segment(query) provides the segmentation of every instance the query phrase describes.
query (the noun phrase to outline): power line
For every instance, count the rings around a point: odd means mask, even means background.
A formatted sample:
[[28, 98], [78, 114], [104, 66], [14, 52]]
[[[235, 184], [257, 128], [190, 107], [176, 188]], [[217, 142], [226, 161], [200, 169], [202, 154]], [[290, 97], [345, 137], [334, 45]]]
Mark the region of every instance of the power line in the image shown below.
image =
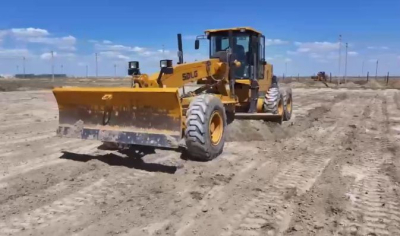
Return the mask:
[[338, 73], [338, 86], [340, 82], [341, 70], [341, 47], [342, 35], [339, 35], [339, 58]]

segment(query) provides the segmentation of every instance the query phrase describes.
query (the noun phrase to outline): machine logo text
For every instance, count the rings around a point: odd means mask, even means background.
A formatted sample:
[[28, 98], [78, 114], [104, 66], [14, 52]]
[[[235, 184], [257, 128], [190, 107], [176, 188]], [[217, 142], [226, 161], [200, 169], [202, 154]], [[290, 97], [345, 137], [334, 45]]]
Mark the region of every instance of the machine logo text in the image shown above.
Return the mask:
[[183, 81], [184, 80], [189, 80], [195, 78], [199, 77], [198, 76], [198, 74], [197, 69], [196, 71], [185, 73], [182, 74]]

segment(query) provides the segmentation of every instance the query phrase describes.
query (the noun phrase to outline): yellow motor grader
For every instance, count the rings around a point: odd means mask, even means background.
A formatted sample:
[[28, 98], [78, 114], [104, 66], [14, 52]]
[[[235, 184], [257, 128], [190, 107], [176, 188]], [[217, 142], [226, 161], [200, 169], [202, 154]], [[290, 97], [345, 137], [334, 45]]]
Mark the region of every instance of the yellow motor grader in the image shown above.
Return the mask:
[[312, 76], [311, 78], [315, 81], [321, 81], [325, 82], [329, 79], [328, 78], [325, 72], [323, 71], [319, 72], [318, 72], [317, 76]]
[[59, 127], [56, 133], [62, 137], [99, 140], [103, 142], [131, 146], [147, 146], [176, 149], [184, 147], [192, 158], [208, 161], [223, 153], [227, 125], [235, 119], [245, 119], [268, 120], [281, 122], [290, 120], [292, 113], [292, 92], [290, 88], [280, 88], [277, 79], [273, 74], [273, 66], [265, 61], [265, 36], [260, 32], [250, 27], [239, 27], [235, 28], [206, 30], [204, 35], [198, 36], [195, 42], [195, 49], [199, 48], [201, 40], [208, 40], [210, 56], [208, 60], [184, 63], [181, 34], [178, 34], [178, 63], [174, 65], [171, 59], [160, 60], [160, 71], [151, 75], [141, 74], [138, 61], [130, 61], [128, 72], [132, 79], [131, 86], [123, 87], [61, 87], [52, 89], [59, 108]]

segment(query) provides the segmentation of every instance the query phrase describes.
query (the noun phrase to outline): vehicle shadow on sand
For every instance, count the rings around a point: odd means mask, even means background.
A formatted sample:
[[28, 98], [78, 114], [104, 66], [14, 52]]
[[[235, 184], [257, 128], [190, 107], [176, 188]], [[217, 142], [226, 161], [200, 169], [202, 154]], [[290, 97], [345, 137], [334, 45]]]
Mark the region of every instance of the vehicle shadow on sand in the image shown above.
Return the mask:
[[112, 153], [101, 155], [79, 154], [64, 151], [60, 159], [66, 159], [81, 162], [87, 162], [93, 160], [97, 160], [107, 164], [111, 166], [119, 166], [152, 172], [160, 172], [164, 173], [173, 174], [178, 170], [178, 166], [170, 166], [158, 163], [147, 163], [141, 158], [147, 155], [155, 153], [154, 149], [129, 149], [125, 150], [119, 150], [118, 152], [127, 156], [127, 157], [120, 156]]

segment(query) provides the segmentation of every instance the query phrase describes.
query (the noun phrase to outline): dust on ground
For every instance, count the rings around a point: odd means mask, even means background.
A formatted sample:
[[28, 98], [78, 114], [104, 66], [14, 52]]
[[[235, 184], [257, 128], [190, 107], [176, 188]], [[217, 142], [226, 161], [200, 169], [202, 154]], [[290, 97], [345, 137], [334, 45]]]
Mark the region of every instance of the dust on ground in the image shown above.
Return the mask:
[[293, 119], [280, 125], [266, 122], [236, 121], [229, 127], [228, 140], [223, 154], [211, 162], [199, 162], [188, 160], [179, 152], [164, 150], [140, 149], [120, 151], [104, 148], [100, 142], [61, 138], [54, 137], [58, 122], [58, 108], [51, 91], [13, 91], [0, 93], [0, 105], [4, 112], [0, 113], [0, 208], [0, 235], [190, 235], [400, 235], [399, 205], [400, 163], [398, 158], [400, 127], [400, 110], [396, 100], [399, 95], [397, 90], [306, 88], [294, 88]]

